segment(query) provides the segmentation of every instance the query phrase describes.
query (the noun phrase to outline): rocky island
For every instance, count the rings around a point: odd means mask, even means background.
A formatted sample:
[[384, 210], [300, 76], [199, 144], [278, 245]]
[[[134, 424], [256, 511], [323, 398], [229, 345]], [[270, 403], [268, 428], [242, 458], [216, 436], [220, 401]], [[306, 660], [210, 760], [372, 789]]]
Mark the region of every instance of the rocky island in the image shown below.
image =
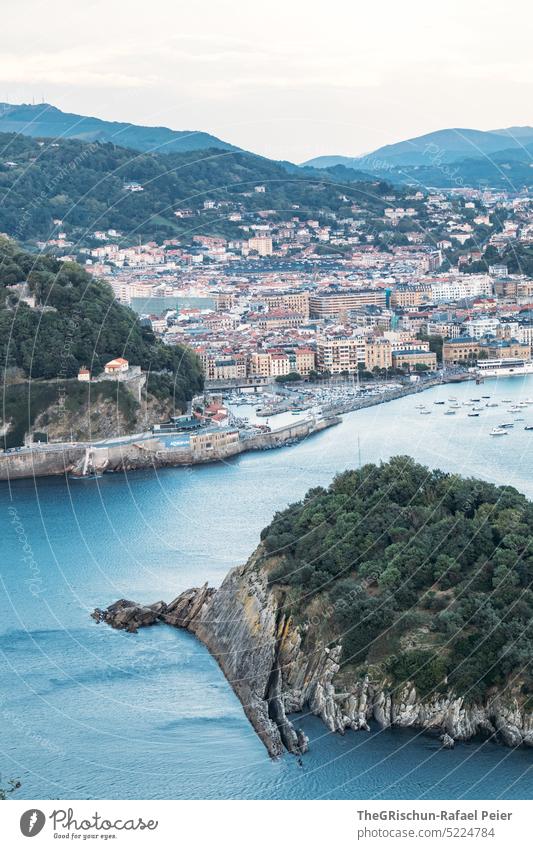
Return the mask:
[[439, 733], [444, 747], [480, 734], [510, 746], [533, 745], [532, 613], [533, 609], [533, 504], [514, 489], [429, 469], [401, 456], [379, 465], [370, 464], [338, 475], [328, 489], [312, 488], [302, 501], [275, 515], [247, 564], [232, 569], [218, 590], [205, 586], [184, 592], [169, 604], [159, 602], [146, 606], [122, 599], [105, 610], [96, 609], [92, 617], [128, 631], [161, 622], [189, 630], [202, 641], [217, 660], [256, 731], [272, 756], [306, 751], [307, 739], [291, 722], [291, 714], [306, 710], [320, 717], [331, 731], [367, 730], [370, 725], [410, 727]]

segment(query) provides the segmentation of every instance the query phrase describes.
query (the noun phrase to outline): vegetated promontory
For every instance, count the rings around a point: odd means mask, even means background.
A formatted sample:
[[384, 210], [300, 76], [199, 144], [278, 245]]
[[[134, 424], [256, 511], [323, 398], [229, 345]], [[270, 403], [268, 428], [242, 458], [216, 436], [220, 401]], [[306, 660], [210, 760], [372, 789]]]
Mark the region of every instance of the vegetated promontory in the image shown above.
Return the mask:
[[439, 732], [447, 745], [481, 733], [510, 745], [533, 744], [533, 637], [531, 628], [533, 608], [533, 504], [513, 488], [429, 469], [402, 455], [386, 462], [339, 474], [329, 488], [312, 488], [303, 500], [278, 513], [261, 535], [262, 541], [246, 565], [232, 570], [218, 590], [189, 590], [171, 604], [148, 609], [125, 602], [99, 616], [117, 627], [148, 624], [159, 619], [195, 632], [217, 658], [256, 729], [272, 754], [306, 748], [287, 716], [303, 709], [321, 716], [332, 730], [366, 729], [373, 718], [382, 726], [416, 727]]
[[[193, 352], [180, 346], [168, 346], [155, 339], [151, 330], [142, 326], [134, 312], [116, 301], [109, 285], [94, 278], [75, 263], [58, 261], [48, 256], [26, 253], [9, 239], [0, 238], [0, 359], [2, 370], [2, 425], [6, 446], [20, 445], [28, 431], [43, 429], [57, 438], [73, 434], [90, 438], [133, 429], [147, 417], [185, 409], [188, 402], [203, 386], [201, 366]], [[106, 362], [120, 356], [148, 373], [142, 405], [121, 383], [106, 380], [93, 384], [80, 384], [77, 379], [79, 369], [85, 365], [95, 377], [101, 373]]]

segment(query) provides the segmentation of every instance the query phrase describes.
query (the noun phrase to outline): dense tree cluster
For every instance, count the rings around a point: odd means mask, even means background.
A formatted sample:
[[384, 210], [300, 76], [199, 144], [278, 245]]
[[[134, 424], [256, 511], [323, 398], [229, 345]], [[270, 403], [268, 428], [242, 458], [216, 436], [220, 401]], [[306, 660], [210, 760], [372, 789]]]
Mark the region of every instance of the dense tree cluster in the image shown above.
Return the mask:
[[[22, 241], [49, 238], [54, 229], [53, 221], [58, 218], [84, 244], [92, 231], [116, 228], [128, 239], [162, 239], [181, 235], [190, 240], [200, 224], [202, 231], [243, 237], [238, 224], [228, 221], [228, 208], [203, 211], [204, 200], [237, 202], [245, 211], [273, 210], [272, 219], [291, 217], [326, 219], [332, 212], [348, 218], [353, 202], [380, 216], [388, 203], [383, 199], [391, 189], [386, 183], [371, 178], [359, 182], [363, 175], [345, 168], [341, 174], [298, 168], [240, 151], [209, 150], [162, 154], [133, 152], [110, 143], [88, 143], [72, 139], [59, 140], [52, 145], [48, 139], [42, 147], [34, 139], [0, 133], [8, 164], [0, 162], [0, 230]], [[203, 212], [201, 218], [179, 220], [173, 213], [180, 208]], [[130, 183], [139, 183], [143, 191], [131, 192], [124, 188]], [[266, 194], [254, 192], [256, 184], [266, 185]]]
[[386, 659], [388, 671], [398, 680], [414, 680], [421, 693], [445, 686], [471, 699], [482, 698], [491, 686], [501, 686], [514, 675], [526, 695], [532, 686], [533, 633], [531, 629], [533, 609], [533, 504], [511, 487], [498, 487], [483, 481], [430, 470], [401, 455], [379, 465], [370, 465], [338, 475], [328, 489], [312, 489], [302, 501], [279, 513], [261, 535], [267, 555], [276, 564], [270, 573], [272, 583], [284, 586], [295, 615], [304, 618], [309, 606], [324, 610], [331, 641], [342, 638], [344, 663], [358, 665]]
[[199, 362], [191, 351], [180, 346], [167, 346], [155, 339], [151, 330], [142, 327], [136, 314], [115, 300], [112, 290], [106, 283], [96, 280], [75, 263], [57, 261], [48, 256], [36, 256], [20, 250], [14, 242], [0, 238], [0, 361], [3, 369], [17, 368], [31, 379], [68, 379], [76, 376], [80, 367], [85, 365], [95, 375], [101, 372], [105, 363], [120, 355], [150, 373], [147, 388], [160, 396], [174, 397], [176, 406], [182, 409], [191, 396], [202, 389], [202, 374]]

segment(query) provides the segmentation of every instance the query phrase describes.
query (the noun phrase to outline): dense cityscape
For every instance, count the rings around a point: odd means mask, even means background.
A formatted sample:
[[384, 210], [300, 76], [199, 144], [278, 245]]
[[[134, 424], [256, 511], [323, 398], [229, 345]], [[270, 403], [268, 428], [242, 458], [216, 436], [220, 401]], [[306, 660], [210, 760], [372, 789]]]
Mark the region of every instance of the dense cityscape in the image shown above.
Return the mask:
[[[177, 210], [175, 216], [191, 218], [192, 241], [185, 245], [183, 239], [123, 247], [119, 231], [94, 231], [87, 247], [77, 246], [76, 254], [91, 272], [109, 281], [118, 300], [134, 307], [145, 324], [168, 343], [183, 343], [198, 353], [207, 379], [224, 381], [252, 377], [285, 379], [358, 373], [379, 376], [427, 373], [441, 367], [474, 366], [478, 359], [530, 359], [533, 340], [533, 279], [520, 267], [520, 251], [533, 244], [533, 204], [528, 194], [512, 196], [488, 191], [467, 191], [429, 194], [418, 191], [405, 197], [410, 206], [399, 206], [395, 193], [384, 196], [384, 216], [367, 215], [354, 203], [349, 217], [323, 216], [303, 221], [295, 213], [280, 221], [272, 209], [246, 215], [237, 203], [204, 201], [204, 209], [221, 208], [219, 213], [238, 224], [242, 237], [233, 239], [199, 234], [203, 211]], [[71, 259], [68, 232], [38, 246], [56, 251], [62, 259]], [[268, 200], [268, 186], [256, 185], [254, 191]], [[138, 184], [128, 190], [143, 191]]]

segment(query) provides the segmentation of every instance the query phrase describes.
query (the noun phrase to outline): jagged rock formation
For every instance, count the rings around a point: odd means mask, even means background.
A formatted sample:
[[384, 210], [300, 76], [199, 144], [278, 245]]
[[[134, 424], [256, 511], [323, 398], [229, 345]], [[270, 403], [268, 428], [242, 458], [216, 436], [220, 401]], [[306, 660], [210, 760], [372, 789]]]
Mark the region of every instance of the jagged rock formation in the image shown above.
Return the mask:
[[479, 734], [492, 737], [508, 746], [533, 745], [533, 714], [526, 712], [513, 693], [493, 693], [484, 704], [470, 704], [452, 692], [422, 698], [410, 681], [398, 688], [384, 675], [376, 673], [349, 681], [345, 675], [339, 676], [341, 645], [329, 646], [323, 643], [310, 624], [296, 625], [286, 611], [284, 595], [278, 588], [269, 586], [268, 573], [257, 552], [246, 565], [232, 569], [218, 590], [205, 586], [184, 592], [168, 605], [162, 602], [145, 606], [121, 599], [103, 611], [97, 609], [92, 616], [114, 627], [130, 631], [160, 621], [189, 630], [202, 641], [217, 660], [241, 702], [248, 718], [271, 755], [278, 756], [285, 750], [299, 754], [307, 749], [307, 738], [293, 726], [287, 715], [306, 710], [320, 717], [331, 731], [342, 733], [347, 729], [368, 730], [373, 719], [382, 727], [411, 727], [440, 733], [444, 749], [453, 747], [455, 741], [468, 739]]

